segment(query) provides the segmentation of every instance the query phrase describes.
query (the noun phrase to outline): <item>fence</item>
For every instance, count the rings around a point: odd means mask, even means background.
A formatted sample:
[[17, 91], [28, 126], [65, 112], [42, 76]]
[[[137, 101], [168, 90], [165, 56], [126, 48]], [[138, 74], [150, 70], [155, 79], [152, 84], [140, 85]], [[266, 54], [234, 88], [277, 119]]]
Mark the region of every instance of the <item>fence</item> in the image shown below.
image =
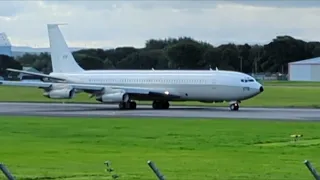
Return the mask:
[[[159, 180], [163, 180], [167, 179], [165, 177], [156, 166], [155, 163], [149, 160], [150, 161], [147, 161], [148, 166], [150, 167], [158, 179]], [[319, 174], [316, 170], [307, 159], [306, 161], [305, 159], [304, 163], [308, 169], [315, 179], [316, 180], [320, 180], [320, 178]], [[110, 173], [112, 178], [112, 179], [116, 180], [117, 179], [121, 177], [116, 173], [115, 174], [115, 169], [111, 167], [111, 162], [109, 161], [105, 161], [106, 168], [106, 172]], [[7, 178], [9, 180], [16, 180], [12, 174], [9, 171], [4, 164], [0, 163], [0, 169]]]
[[[165, 180], [165, 177], [156, 166], [155, 163], [149, 160], [150, 161], [147, 161], [148, 166], [150, 167], [158, 179], [159, 180]], [[111, 167], [111, 161], [105, 161], [106, 168], [106, 172], [110, 173], [111, 174], [111, 178], [115, 180], [119, 178], [120, 177], [116, 172], [115, 174], [115, 169]], [[3, 163], [0, 163], [0, 169], [8, 180], [16, 180], [16, 179], [7, 168]]]
[[260, 81], [261, 80], [266, 81], [270, 81], [281, 80], [286, 81], [288, 80], [288, 76], [287, 74], [275, 73], [251, 73], [253, 74], [248, 74], [250, 75], [256, 79]]

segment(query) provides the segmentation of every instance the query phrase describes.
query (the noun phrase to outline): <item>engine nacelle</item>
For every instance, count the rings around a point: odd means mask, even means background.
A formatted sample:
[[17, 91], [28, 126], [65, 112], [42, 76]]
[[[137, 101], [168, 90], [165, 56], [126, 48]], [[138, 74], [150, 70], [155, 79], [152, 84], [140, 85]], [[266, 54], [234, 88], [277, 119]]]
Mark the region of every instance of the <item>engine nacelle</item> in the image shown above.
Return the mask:
[[95, 99], [98, 101], [105, 103], [116, 103], [125, 102], [129, 100], [129, 95], [123, 92], [115, 92], [117, 93], [112, 93], [104, 94], [101, 96]]
[[55, 99], [69, 99], [73, 98], [75, 94], [75, 90], [73, 89], [54, 89], [43, 93], [43, 97], [44, 96], [48, 98]]

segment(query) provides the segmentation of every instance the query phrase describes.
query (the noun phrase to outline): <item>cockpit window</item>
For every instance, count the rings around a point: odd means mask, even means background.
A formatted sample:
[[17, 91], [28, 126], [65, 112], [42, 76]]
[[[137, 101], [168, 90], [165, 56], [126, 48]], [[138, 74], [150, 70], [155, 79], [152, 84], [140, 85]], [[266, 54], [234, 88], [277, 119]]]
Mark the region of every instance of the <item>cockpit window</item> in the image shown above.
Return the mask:
[[255, 82], [255, 80], [253, 79], [241, 79], [241, 82]]

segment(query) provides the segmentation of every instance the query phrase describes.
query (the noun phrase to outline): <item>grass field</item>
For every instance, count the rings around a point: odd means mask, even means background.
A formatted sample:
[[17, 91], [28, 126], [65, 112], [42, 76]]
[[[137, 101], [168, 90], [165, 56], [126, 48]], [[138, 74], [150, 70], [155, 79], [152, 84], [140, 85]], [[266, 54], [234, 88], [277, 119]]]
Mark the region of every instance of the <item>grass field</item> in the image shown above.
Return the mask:
[[[112, 179], [104, 170], [104, 160], [110, 160], [120, 179], [133, 180], [144, 180], [157, 179], [146, 164], [147, 160], [153, 160], [168, 179], [181, 180], [207, 179], [212, 180], [237, 180], [241, 179], [252, 180], [273, 180], [286, 179], [291, 180], [312, 179], [311, 174], [303, 164], [303, 160], [308, 159], [317, 167], [319, 159], [320, 135], [319, 131], [320, 123], [308, 122], [287, 122], [244, 120], [229, 120], [225, 119], [217, 120], [193, 119], [188, 120], [147, 118], [143, 119], [120, 119], [106, 118], [102, 119], [86, 118], [60, 118], [38, 117], [7, 117], [1, 116], [0, 124], [1, 159], [19, 179], [34, 178], [54, 179], [60, 177], [64, 179]], [[290, 134], [304, 134], [303, 138], [295, 144], [291, 142]]]
[[[316, 108], [320, 107], [319, 103], [320, 99], [319, 92], [320, 94], [320, 82], [301, 82], [279, 81], [262, 82], [266, 90], [261, 94], [249, 100], [242, 102], [241, 106], [278, 107], [311, 107]], [[62, 102], [62, 100], [54, 100], [46, 98], [42, 96], [42, 90], [35, 88], [16, 87], [0, 86], [0, 101], [20, 101], [53, 102]], [[88, 94], [78, 94], [75, 99], [68, 100], [64, 100], [64, 102], [83, 102], [100, 103], [93, 99], [89, 99]], [[189, 102], [175, 102], [171, 104], [187, 105], [191, 105], [220, 106], [227, 106], [227, 103], [217, 103], [209, 104], [211, 103]], [[139, 104], [151, 104], [151, 102], [139, 102]]]
[[262, 81], [261, 84], [268, 86], [305, 86], [320, 87], [320, 82], [313, 82], [297, 81]]

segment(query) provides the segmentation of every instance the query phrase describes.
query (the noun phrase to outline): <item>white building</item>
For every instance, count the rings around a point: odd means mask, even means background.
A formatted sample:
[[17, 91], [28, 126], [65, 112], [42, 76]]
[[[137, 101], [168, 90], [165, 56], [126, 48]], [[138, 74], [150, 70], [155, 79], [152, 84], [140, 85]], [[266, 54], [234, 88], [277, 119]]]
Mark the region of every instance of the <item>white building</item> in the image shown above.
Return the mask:
[[291, 81], [320, 81], [320, 57], [316, 57], [318, 58], [314, 58], [300, 61], [288, 63], [288, 80]]

